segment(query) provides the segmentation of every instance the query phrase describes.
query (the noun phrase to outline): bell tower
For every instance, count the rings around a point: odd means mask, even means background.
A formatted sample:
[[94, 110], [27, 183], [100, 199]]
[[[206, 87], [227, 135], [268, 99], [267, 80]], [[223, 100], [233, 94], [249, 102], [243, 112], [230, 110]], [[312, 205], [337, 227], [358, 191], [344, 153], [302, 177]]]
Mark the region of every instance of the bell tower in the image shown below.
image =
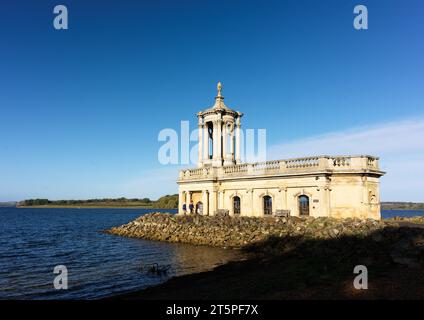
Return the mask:
[[241, 137], [241, 121], [242, 113], [231, 109], [226, 106], [222, 94], [222, 84], [218, 81], [217, 88], [217, 94], [214, 105], [212, 107], [198, 113], [199, 144], [198, 167], [209, 166], [217, 167], [225, 165], [233, 165], [241, 162], [241, 149], [240, 145]]

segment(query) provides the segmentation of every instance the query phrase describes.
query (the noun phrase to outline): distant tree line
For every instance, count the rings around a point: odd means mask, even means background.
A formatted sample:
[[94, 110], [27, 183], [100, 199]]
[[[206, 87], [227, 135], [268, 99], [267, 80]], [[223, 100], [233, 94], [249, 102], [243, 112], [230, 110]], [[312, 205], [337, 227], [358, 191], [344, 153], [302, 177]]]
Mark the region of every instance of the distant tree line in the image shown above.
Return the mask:
[[174, 195], [167, 195], [162, 197], [157, 200], [152, 200], [148, 198], [130, 198], [128, 199], [124, 197], [118, 198], [86, 199], [88, 200], [60, 200], [38, 199], [31, 199], [20, 201], [17, 206], [46, 206], [50, 205], [59, 206], [61, 205], [66, 206], [82, 206], [86, 205], [97, 206], [143, 206], [161, 209], [173, 209], [178, 207], [178, 195], [176, 194]]
[[408, 202], [382, 202], [381, 205], [383, 210], [397, 210], [395, 209], [404, 210], [424, 210], [424, 203]]
[[157, 208], [170, 209], [174, 209], [178, 208], [178, 194], [173, 194], [175, 195], [167, 195], [162, 197], [155, 201], [154, 202], [153, 207]]

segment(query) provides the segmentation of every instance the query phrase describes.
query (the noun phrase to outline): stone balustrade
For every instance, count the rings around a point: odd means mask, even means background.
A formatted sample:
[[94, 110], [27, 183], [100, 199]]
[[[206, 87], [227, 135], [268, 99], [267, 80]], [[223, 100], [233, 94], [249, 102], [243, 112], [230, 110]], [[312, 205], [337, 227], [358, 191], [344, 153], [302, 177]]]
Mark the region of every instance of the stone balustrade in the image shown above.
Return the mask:
[[263, 175], [282, 174], [296, 174], [329, 171], [356, 171], [361, 170], [370, 171], [379, 171], [378, 157], [368, 156], [319, 156], [315, 157], [310, 157], [281, 160], [276, 160], [254, 163], [246, 163], [235, 165], [216, 167], [206, 167], [180, 170], [179, 181], [205, 179], [216, 177], [222, 178], [229, 177], [237, 177]]

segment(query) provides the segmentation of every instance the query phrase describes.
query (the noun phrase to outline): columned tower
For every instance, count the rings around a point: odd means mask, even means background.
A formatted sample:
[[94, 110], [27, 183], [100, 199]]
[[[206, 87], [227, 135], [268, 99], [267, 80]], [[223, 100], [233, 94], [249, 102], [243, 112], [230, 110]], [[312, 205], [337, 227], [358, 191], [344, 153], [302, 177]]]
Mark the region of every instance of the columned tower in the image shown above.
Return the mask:
[[210, 108], [198, 113], [199, 143], [198, 167], [208, 166], [212, 166], [216, 167], [224, 165], [233, 165], [241, 162], [241, 150], [240, 146], [241, 136], [241, 118], [243, 114], [227, 107], [224, 103], [224, 98], [221, 93], [223, 85], [219, 82], [217, 86], [217, 94], [214, 105]]

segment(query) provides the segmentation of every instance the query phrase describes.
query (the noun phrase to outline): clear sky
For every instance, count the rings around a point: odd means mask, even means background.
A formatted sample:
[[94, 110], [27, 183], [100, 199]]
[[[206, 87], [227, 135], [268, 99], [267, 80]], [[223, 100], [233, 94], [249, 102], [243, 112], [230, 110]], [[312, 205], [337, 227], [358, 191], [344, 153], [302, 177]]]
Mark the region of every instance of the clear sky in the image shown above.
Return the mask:
[[[163, 166], [158, 162], [157, 153], [163, 143], [157, 140], [159, 131], [165, 128], [180, 129], [180, 120], [189, 120], [193, 130], [196, 125], [195, 113], [212, 105], [217, 81], [224, 83], [223, 95], [228, 106], [244, 112], [243, 128], [267, 128], [268, 151], [273, 158], [331, 152], [347, 154], [369, 153], [382, 157], [381, 165], [388, 173], [382, 180], [382, 200], [424, 201], [424, 81], [424, 2], [420, 0], [335, 0], [251, 1], [247, 0], [63, 1], [21, 1], [1, 0], [0, 9], [0, 201], [40, 197], [54, 199], [109, 197], [155, 197], [177, 191], [176, 180], [178, 166]], [[369, 9], [369, 29], [360, 31], [353, 29], [353, 7], [364, 3]], [[53, 28], [53, 7], [59, 4], [67, 5], [69, 13], [69, 29], [58, 31]]]

